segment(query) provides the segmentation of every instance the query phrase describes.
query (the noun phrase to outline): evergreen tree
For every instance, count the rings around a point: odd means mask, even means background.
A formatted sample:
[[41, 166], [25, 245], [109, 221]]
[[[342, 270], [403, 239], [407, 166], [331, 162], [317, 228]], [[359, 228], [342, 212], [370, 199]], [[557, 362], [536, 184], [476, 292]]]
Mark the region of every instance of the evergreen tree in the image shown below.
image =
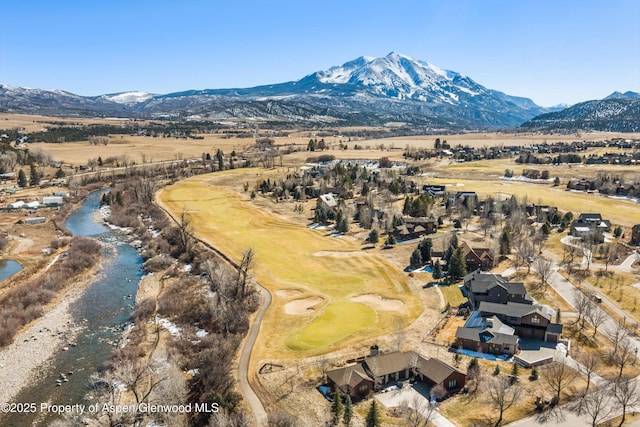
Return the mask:
[[62, 168], [58, 168], [56, 171], [55, 177], [58, 179], [61, 179], [65, 177], [66, 175], [63, 169]]
[[35, 163], [31, 163], [30, 168], [30, 184], [31, 186], [35, 186], [39, 184], [40, 180], [40, 176], [36, 166]]
[[381, 424], [380, 414], [378, 409], [377, 404], [375, 399], [373, 399], [369, 410], [367, 414], [365, 423], [366, 427], [379, 427], [383, 424]]
[[546, 222], [541, 226], [541, 233], [546, 236], [550, 235], [551, 231], [550, 223]]
[[396, 243], [396, 241], [393, 235], [389, 234], [387, 238], [384, 243], [385, 243], [386, 246], [394, 246]]
[[367, 196], [370, 190], [369, 185], [367, 182], [364, 182], [362, 187], [361, 194], [363, 196]]
[[28, 183], [27, 178], [25, 172], [21, 169], [20, 168], [18, 175], [17, 182], [18, 186], [23, 188], [26, 187], [27, 187]]
[[344, 406], [340, 392], [340, 389], [337, 387], [333, 397], [333, 402], [331, 406], [331, 411], [333, 424], [335, 425], [339, 424], [340, 421], [344, 414]]
[[379, 235], [377, 230], [373, 229], [369, 234], [369, 235], [367, 240], [371, 243], [375, 244], [378, 243], [379, 239]]
[[326, 223], [328, 218], [328, 216], [326, 211], [322, 204], [318, 204], [316, 207], [314, 215], [314, 221], [317, 223]]
[[437, 280], [441, 279], [443, 275], [442, 268], [440, 262], [435, 262], [433, 266], [432, 275], [433, 279]]
[[510, 228], [506, 227], [505, 228], [501, 236], [500, 241], [500, 247], [499, 251], [500, 255], [505, 256], [509, 255], [511, 251], [511, 244], [512, 246], [511, 237], [511, 232]]
[[463, 253], [461, 248], [455, 249], [455, 251], [451, 259], [451, 263], [448, 270], [449, 276], [456, 280], [463, 278], [467, 274], [466, 267], [466, 261]]
[[411, 255], [410, 260], [410, 267], [411, 269], [415, 269], [421, 266], [423, 262], [420, 249], [415, 249]]
[[418, 249], [420, 250], [423, 264], [424, 263], [428, 263], [431, 259], [431, 254], [433, 246], [433, 241], [429, 238], [424, 238], [418, 245]]
[[220, 149], [218, 149], [215, 154], [216, 160], [218, 164], [218, 170], [223, 170], [224, 168], [224, 158], [223, 151]]
[[350, 427], [353, 416], [353, 410], [351, 398], [349, 394], [348, 393], [345, 397], [344, 402], [344, 407], [343, 422], [345, 426], [346, 427]]
[[451, 238], [449, 243], [451, 247], [455, 249], [458, 248], [459, 244], [457, 234], [454, 233]]

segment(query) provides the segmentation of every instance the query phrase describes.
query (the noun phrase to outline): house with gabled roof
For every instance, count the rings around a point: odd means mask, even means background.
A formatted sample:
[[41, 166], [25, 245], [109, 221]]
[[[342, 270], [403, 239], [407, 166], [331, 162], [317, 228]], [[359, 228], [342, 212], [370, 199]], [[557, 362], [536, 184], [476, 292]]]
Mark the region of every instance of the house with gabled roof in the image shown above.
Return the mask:
[[504, 304], [482, 301], [479, 305], [478, 312], [484, 317], [495, 316], [504, 323], [514, 328], [516, 334], [520, 337], [538, 339], [550, 342], [559, 342], [562, 331], [562, 325], [553, 323], [554, 311], [546, 306], [508, 302]]
[[467, 270], [491, 270], [495, 265], [495, 258], [493, 250], [490, 248], [484, 248], [478, 247], [472, 248], [468, 243], [463, 241], [460, 245], [462, 252], [466, 262]]
[[470, 316], [462, 327], [458, 327], [455, 337], [457, 347], [482, 353], [514, 355], [518, 350], [519, 338], [515, 333], [515, 329], [503, 323], [495, 316], [482, 317], [480, 312], [476, 311]]
[[611, 228], [611, 222], [602, 218], [601, 214], [597, 213], [581, 213], [578, 219], [574, 220], [571, 225], [571, 231], [570, 233], [572, 236], [584, 238], [595, 233], [600, 233], [609, 232]]
[[464, 277], [464, 285], [467, 290], [469, 304], [473, 310], [477, 310], [482, 301], [504, 304], [510, 302], [525, 304], [533, 304], [534, 300], [527, 293], [523, 283], [512, 283], [502, 276], [498, 274], [484, 273], [479, 270], [475, 270]]
[[362, 359], [354, 364], [328, 371], [327, 376], [328, 382], [334, 389], [339, 388], [342, 393], [348, 394], [356, 400], [367, 396], [370, 392], [379, 390], [387, 386], [415, 377], [433, 387], [441, 385], [447, 394], [458, 391], [465, 385], [466, 375], [457, 369], [437, 359], [427, 358], [414, 351], [401, 352], [395, 351], [388, 353], [376, 353]]

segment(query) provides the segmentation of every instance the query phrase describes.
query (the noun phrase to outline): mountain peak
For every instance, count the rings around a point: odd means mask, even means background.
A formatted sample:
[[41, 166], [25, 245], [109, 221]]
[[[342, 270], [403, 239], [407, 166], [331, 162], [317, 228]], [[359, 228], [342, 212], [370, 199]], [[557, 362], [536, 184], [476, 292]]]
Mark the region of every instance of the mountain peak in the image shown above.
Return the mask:
[[620, 91], [616, 91], [604, 98], [603, 97], [604, 100], [613, 99], [640, 99], [640, 93], [631, 91], [628, 91], [624, 93], [618, 92]]

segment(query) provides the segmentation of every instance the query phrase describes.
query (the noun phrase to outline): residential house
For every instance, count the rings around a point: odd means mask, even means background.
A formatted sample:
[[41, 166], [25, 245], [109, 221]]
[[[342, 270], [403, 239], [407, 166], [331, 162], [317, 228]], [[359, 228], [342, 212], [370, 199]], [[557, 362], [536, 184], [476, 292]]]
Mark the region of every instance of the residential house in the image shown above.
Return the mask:
[[325, 209], [327, 211], [334, 210], [336, 209], [338, 205], [338, 201], [333, 193], [327, 193], [319, 196], [317, 200], [317, 205], [322, 205]]
[[535, 204], [526, 206], [526, 211], [528, 216], [535, 218], [536, 222], [551, 222], [552, 217], [558, 212], [558, 208], [553, 206], [547, 205], [538, 205]]
[[435, 220], [424, 218], [404, 218], [404, 224], [396, 227], [392, 232], [393, 237], [397, 240], [402, 241], [410, 240], [418, 238], [422, 236], [435, 233], [437, 230], [437, 223]]
[[522, 338], [530, 338], [543, 340], [547, 342], [559, 342], [560, 336], [562, 332], [562, 324], [557, 324], [552, 322], [554, 311], [546, 306], [508, 302], [504, 304], [481, 301], [478, 310], [483, 317], [495, 316], [504, 323], [514, 328], [516, 335]]
[[579, 218], [573, 221], [571, 225], [571, 231], [570, 233], [572, 236], [584, 238], [595, 234], [599, 234], [610, 231], [611, 227], [611, 222], [602, 218], [601, 214], [597, 213], [581, 213]]
[[394, 352], [377, 354], [377, 352], [353, 364], [326, 372], [329, 384], [356, 399], [362, 398], [371, 392], [379, 390], [389, 385], [412, 378], [416, 378], [433, 387], [440, 386], [449, 394], [458, 391], [465, 385], [466, 375], [455, 368], [437, 359], [427, 358], [413, 351], [403, 352], [396, 351]]
[[477, 310], [481, 302], [490, 302], [502, 304], [509, 302], [531, 305], [534, 301], [527, 293], [523, 283], [511, 283], [505, 278], [498, 274], [482, 273], [479, 269], [468, 274], [464, 278], [464, 285], [467, 289], [469, 304], [473, 310]]
[[515, 333], [515, 329], [503, 323], [495, 316], [482, 317], [479, 311], [475, 311], [467, 320], [464, 326], [458, 328], [455, 335], [456, 339], [455, 344], [456, 348], [461, 348], [482, 353], [514, 355], [519, 349], [519, 338]]
[[435, 199], [436, 198], [444, 198], [446, 194], [445, 186], [443, 185], [423, 185], [422, 190], [423, 193], [427, 193], [428, 194]]
[[355, 363], [357, 364], [350, 365], [340, 368], [328, 371], [327, 376], [328, 382], [335, 388], [340, 388], [342, 393], [347, 394], [356, 399], [361, 399], [365, 397], [374, 390], [374, 381], [364, 370], [363, 363]]
[[472, 248], [467, 242], [461, 242], [460, 247], [465, 258], [467, 269], [468, 271], [473, 270], [491, 270], [495, 265], [495, 258], [493, 250], [490, 248]]

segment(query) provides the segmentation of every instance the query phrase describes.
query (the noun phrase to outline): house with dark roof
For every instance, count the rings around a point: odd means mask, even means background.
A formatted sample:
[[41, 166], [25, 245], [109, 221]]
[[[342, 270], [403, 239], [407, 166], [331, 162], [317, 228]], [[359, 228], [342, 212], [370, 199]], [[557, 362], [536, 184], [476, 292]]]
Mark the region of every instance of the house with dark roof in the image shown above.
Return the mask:
[[570, 234], [573, 236], [584, 238], [597, 233], [609, 232], [611, 228], [611, 222], [602, 218], [601, 214], [597, 213], [582, 213], [578, 218], [572, 222]]
[[515, 333], [515, 329], [503, 323], [495, 316], [482, 317], [479, 311], [475, 311], [467, 320], [464, 326], [458, 328], [456, 332], [456, 347], [483, 353], [496, 354], [506, 354], [510, 356], [514, 354], [518, 351], [519, 338]]
[[523, 283], [512, 283], [502, 276], [498, 274], [483, 273], [477, 269], [464, 277], [464, 285], [467, 290], [469, 304], [473, 310], [477, 310], [482, 301], [503, 304], [509, 302], [525, 304], [533, 304], [534, 301], [527, 293]]
[[467, 269], [468, 271], [475, 270], [489, 270], [495, 267], [495, 256], [493, 250], [490, 248], [484, 248], [478, 247], [472, 248], [468, 243], [463, 241], [460, 245], [460, 247], [465, 258]]
[[437, 223], [435, 220], [424, 218], [404, 218], [404, 224], [397, 226], [392, 232], [393, 237], [397, 240], [403, 241], [415, 239], [426, 235], [436, 233], [437, 229]]
[[496, 316], [502, 322], [514, 328], [517, 335], [522, 338], [528, 338], [539, 339], [548, 342], [559, 342], [562, 331], [562, 325], [553, 323], [554, 311], [547, 306], [509, 302], [504, 304], [482, 301], [479, 305], [478, 311], [482, 317]]
[[354, 364], [328, 371], [327, 376], [328, 382], [334, 389], [339, 388], [342, 393], [348, 394], [355, 399], [365, 398], [370, 392], [379, 390], [389, 385], [415, 377], [433, 387], [440, 386], [449, 394], [458, 391], [465, 385], [466, 375], [455, 368], [437, 359], [427, 358], [414, 351], [403, 352], [395, 351], [395, 352], [375, 354], [368, 356]]
[[444, 185], [423, 185], [422, 190], [423, 193], [427, 193], [428, 194], [435, 199], [436, 198], [444, 198], [446, 194], [446, 190]]
[[334, 388], [340, 388], [342, 393], [347, 394], [356, 399], [360, 399], [365, 397], [374, 390], [374, 381], [364, 370], [362, 363], [358, 363], [335, 369], [327, 372], [327, 380]]

